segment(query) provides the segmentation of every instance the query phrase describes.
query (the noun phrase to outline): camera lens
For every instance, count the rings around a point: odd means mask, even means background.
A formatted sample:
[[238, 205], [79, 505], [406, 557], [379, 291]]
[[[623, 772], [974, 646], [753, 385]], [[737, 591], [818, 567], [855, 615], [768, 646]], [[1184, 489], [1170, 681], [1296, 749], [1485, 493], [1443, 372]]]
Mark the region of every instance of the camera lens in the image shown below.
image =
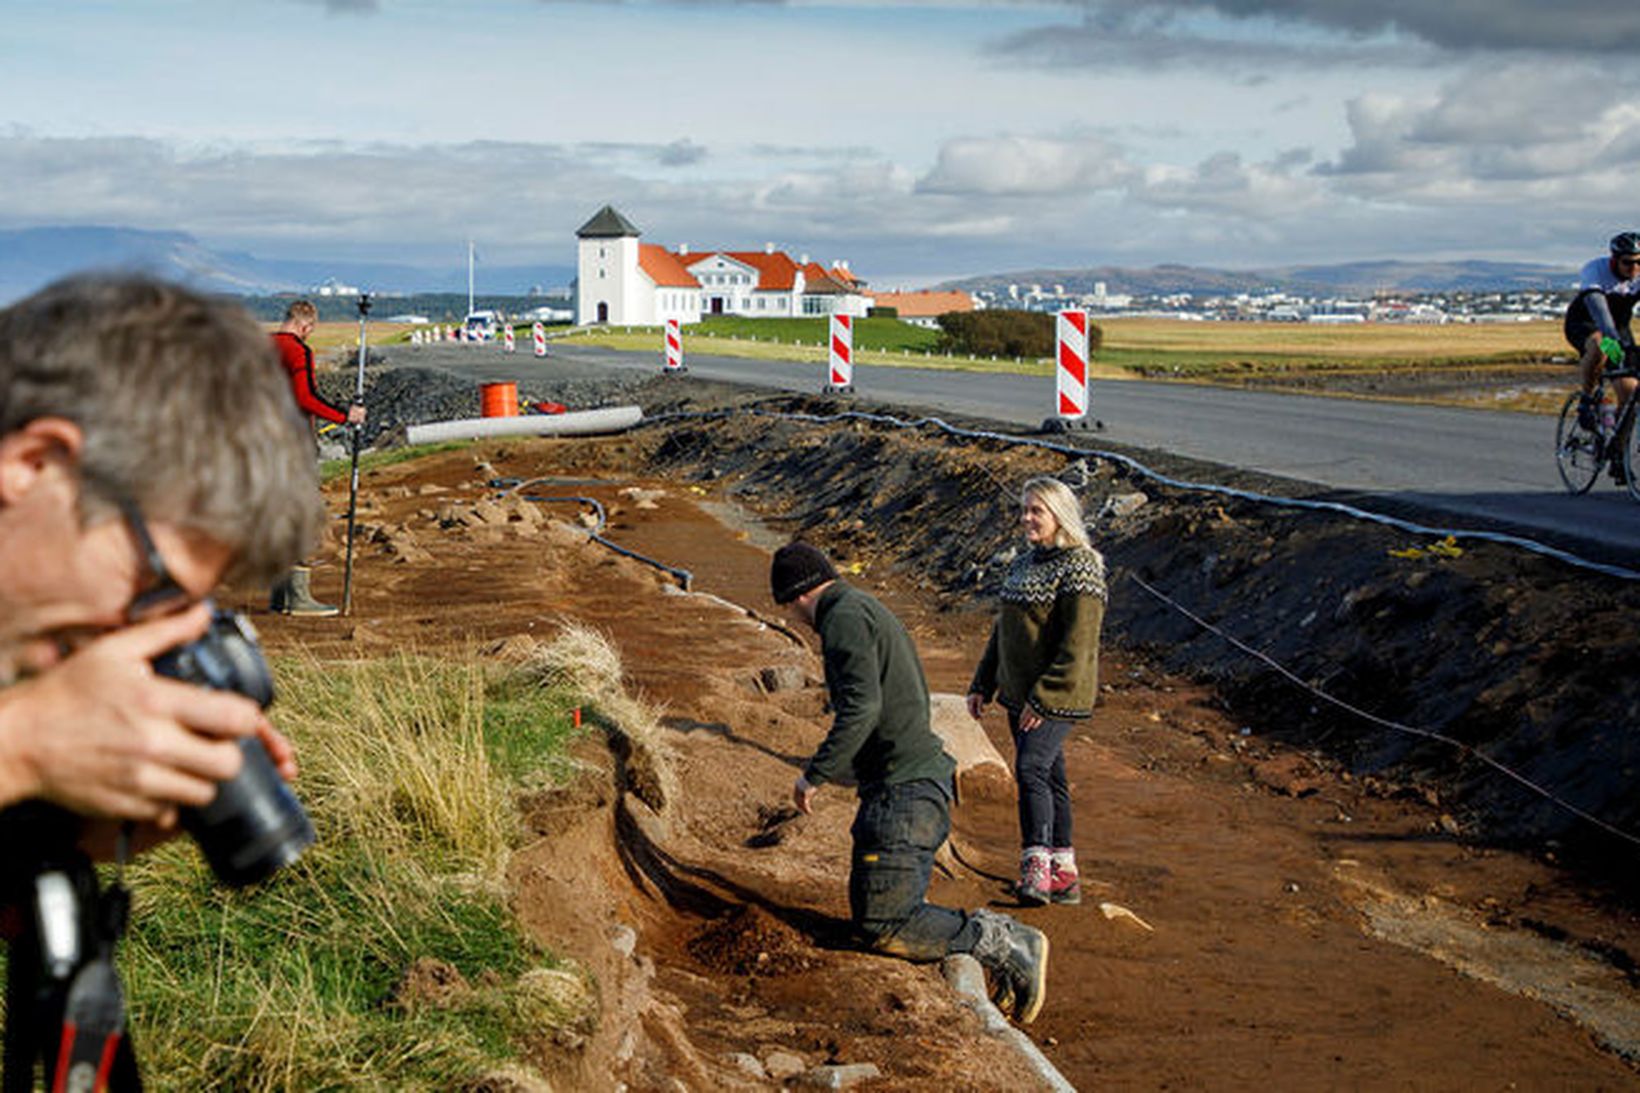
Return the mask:
[[183, 810], [182, 825], [193, 836], [219, 880], [230, 886], [241, 887], [259, 882], [285, 866], [295, 862], [316, 837], [312, 824], [299, 802], [278, 773], [262, 742], [248, 737], [239, 742], [244, 761], [238, 776], [219, 784], [215, 798], [205, 807]]
[[[296, 797], [283, 781], [260, 739], [249, 738], [239, 741], [244, 760], [238, 776], [220, 784], [210, 805], [182, 811], [182, 825], [195, 839], [219, 880], [235, 888], [256, 883], [296, 860], [315, 839], [314, 828]], [[232, 612], [215, 609], [209, 630], [199, 639], [170, 650], [153, 660], [156, 672], [185, 682], [245, 695], [265, 707], [273, 700], [273, 679], [249, 622]]]

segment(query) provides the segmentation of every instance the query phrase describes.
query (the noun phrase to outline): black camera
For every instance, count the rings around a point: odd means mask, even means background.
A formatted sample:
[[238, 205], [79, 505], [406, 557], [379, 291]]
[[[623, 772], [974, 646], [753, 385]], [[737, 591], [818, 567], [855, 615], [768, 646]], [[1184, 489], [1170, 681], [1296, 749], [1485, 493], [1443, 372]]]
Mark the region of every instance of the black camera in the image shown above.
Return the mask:
[[[219, 880], [235, 888], [256, 883], [295, 861], [316, 839], [314, 829], [302, 806], [277, 771], [263, 743], [253, 736], [240, 740], [244, 763], [236, 777], [219, 784], [215, 798], [206, 806], [182, 810], [182, 826], [194, 837]], [[159, 655], [152, 663], [158, 674], [208, 688], [241, 693], [267, 708], [274, 696], [272, 676], [250, 623], [235, 612], [213, 608], [210, 626], [204, 636]]]

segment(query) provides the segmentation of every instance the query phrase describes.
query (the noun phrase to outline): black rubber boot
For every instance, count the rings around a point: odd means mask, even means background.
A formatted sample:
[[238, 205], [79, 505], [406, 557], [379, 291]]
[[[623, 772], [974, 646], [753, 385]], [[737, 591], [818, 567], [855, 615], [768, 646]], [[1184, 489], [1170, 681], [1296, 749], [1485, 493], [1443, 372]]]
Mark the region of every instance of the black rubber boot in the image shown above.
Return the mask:
[[1036, 1018], [1045, 1000], [1049, 943], [1045, 934], [1005, 915], [983, 909], [973, 912], [973, 917], [980, 925], [980, 935], [971, 954], [997, 977], [996, 998], [1002, 1006], [1011, 1003], [1013, 1017], [1021, 1025], [1029, 1024]]

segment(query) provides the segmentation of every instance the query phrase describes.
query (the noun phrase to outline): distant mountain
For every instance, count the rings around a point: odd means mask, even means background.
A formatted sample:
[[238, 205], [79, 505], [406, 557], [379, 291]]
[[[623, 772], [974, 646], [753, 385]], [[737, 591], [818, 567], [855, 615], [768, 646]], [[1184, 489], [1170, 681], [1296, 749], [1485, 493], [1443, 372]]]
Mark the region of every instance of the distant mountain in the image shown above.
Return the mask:
[[1234, 271], [1166, 264], [1144, 269], [1106, 266], [1081, 269], [1038, 269], [978, 276], [946, 282], [935, 288], [951, 290], [1005, 292], [1009, 284], [1063, 285], [1068, 294], [1089, 294], [1100, 281], [1111, 294], [1164, 295], [1180, 293], [1207, 295], [1279, 291], [1309, 295], [1365, 295], [1377, 292], [1476, 292], [1568, 289], [1576, 282], [1577, 269], [1534, 263], [1373, 261], [1324, 265], [1305, 265]]
[[[0, 232], [0, 304], [17, 298], [69, 273], [91, 269], [139, 270], [182, 281], [207, 291], [243, 294], [305, 292], [329, 279], [376, 292], [466, 292], [467, 275], [464, 257], [447, 267], [341, 260], [265, 260], [246, 253], [214, 251], [186, 233], [149, 231], [112, 227], [47, 227]], [[549, 289], [566, 286], [576, 273], [569, 265], [480, 265], [475, 280], [484, 292], [523, 295], [536, 286]]]

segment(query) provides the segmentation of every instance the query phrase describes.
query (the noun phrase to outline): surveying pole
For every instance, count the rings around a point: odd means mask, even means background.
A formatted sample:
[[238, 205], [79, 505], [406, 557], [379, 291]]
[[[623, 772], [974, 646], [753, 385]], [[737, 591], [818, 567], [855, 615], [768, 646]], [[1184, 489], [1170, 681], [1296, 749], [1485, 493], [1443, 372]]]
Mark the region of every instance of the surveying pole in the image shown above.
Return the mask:
[[[362, 426], [350, 423], [351, 452], [350, 492], [347, 519], [343, 596], [341, 610], [343, 617], [351, 613], [351, 602], [353, 561], [359, 476], [359, 464], [362, 439]], [[359, 318], [358, 355], [355, 392], [353, 405], [363, 405], [364, 377], [367, 355], [367, 319], [372, 300], [368, 293], [361, 293], [357, 303]]]

